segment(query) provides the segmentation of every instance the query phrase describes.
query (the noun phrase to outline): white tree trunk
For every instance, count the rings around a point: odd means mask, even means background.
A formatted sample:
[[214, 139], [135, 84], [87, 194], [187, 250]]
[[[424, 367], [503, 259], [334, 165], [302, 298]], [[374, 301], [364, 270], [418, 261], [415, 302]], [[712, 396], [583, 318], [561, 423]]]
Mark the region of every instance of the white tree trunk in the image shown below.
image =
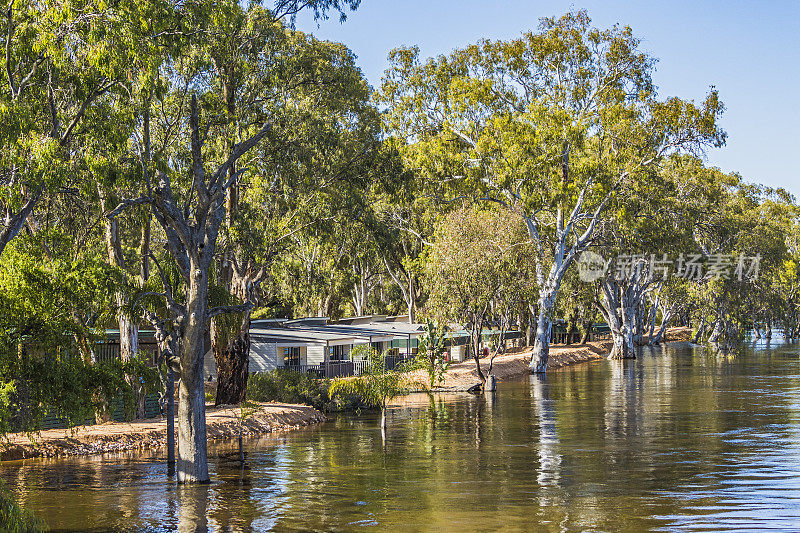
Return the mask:
[[529, 365], [531, 372], [536, 373], [542, 373], [546, 372], [549, 355], [549, 347], [552, 325], [552, 317], [560, 285], [564, 275], [571, 262], [571, 254], [569, 259], [564, 260], [564, 246], [557, 250], [555, 261], [550, 270], [546, 284], [540, 290], [540, 297], [538, 302], [539, 310], [533, 353]]
[[537, 323], [533, 353], [529, 365], [530, 371], [538, 374], [546, 372], [549, 355], [549, 345], [551, 333], [552, 323], [549, 313], [540, 300], [540, 310]]
[[132, 319], [128, 313], [121, 311], [118, 316], [120, 343], [120, 356], [123, 361], [129, 361], [135, 358], [138, 353], [138, 326], [133, 323]]

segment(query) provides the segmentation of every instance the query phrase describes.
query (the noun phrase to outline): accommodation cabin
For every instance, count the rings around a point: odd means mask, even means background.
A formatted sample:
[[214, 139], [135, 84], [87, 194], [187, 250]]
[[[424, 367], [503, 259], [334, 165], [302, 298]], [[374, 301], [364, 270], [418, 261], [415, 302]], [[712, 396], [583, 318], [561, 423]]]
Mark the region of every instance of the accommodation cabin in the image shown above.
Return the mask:
[[[419, 336], [424, 333], [424, 325], [408, 323], [407, 316], [370, 315], [362, 317], [354, 317], [333, 321], [325, 317], [312, 317], [296, 319], [269, 319], [252, 321], [250, 332], [251, 345], [249, 367], [250, 372], [264, 372], [280, 368], [288, 368], [305, 372], [312, 372], [324, 377], [333, 377], [347, 375], [358, 375], [366, 362], [352, 359], [351, 352], [358, 345], [369, 345], [380, 353], [387, 353], [387, 365], [393, 367], [415, 355]], [[207, 378], [216, 379], [213, 352], [206, 353], [205, 372]]]
[[[352, 349], [361, 345], [369, 345], [380, 353], [386, 353], [386, 363], [389, 370], [416, 355], [420, 337], [425, 333], [425, 324], [409, 323], [408, 316], [369, 315], [348, 318], [333, 321], [326, 317], [312, 317], [296, 319], [269, 319], [252, 321], [250, 332], [251, 344], [249, 366], [250, 372], [265, 372], [280, 368], [290, 368], [298, 371], [315, 373], [321, 377], [359, 375], [366, 362], [351, 356]], [[448, 328], [445, 344], [453, 361], [461, 361], [466, 357], [470, 333], [456, 326]], [[214, 380], [216, 376], [213, 353], [206, 353], [205, 372], [207, 378]], [[490, 327], [484, 331], [484, 340], [499, 335], [499, 331]], [[508, 331], [506, 335], [506, 341], [523, 337], [519, 331]]]

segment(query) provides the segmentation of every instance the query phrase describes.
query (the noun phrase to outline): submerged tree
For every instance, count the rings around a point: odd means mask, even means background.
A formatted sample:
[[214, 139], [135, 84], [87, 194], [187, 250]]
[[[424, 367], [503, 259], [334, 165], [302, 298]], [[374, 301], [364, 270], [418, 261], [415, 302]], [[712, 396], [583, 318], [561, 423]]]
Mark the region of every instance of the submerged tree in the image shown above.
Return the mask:
[[[250, 304], [209, 306], [208, 293], [210, 275], [220, 230], [225, 220], [229, 192], [248, 168], [236, 166], [238, 162], [274, 130], [273, 119], [266, 104], [272, 99], [271, 87], [239, 80], [245, 87], [247, 107], [239, 104], [236, 115], [235, 131], [239, 132], [234, 142], [229, 142], [233, 118], [209, 113], [218, 94], [214, 86], [229, 81], [223, 69], [213, 69], [203, 56], [206, 39], [200, 28], [211, 32], [217, 18], [238, 18], [244, 9], [232, 1], [215, 6], [218, 17], [209, 18], [203, 6], [178, 6], [180, 26], [175, 29], [182, 39], [161, 77], [168, 88], [156, 92], [154, 102], [146, 101], [145, 107], [158, 104], [162, 121], [153, 132], [145, 119], [137, 156], [141, 163], [145, 192], [140, 197], [125, 200], [107, 216], [111, 219], [132, 205], [148, 205], [165, 236], [168, 249], [185, 286], [182, 298], [178, 299], [163, 276], [163, 297], [171, 314], [169, 324], [162, 319], [151, 321], [162, 341], [174, 340], [179, 352], [181, 382], [179, 392], [178, 479], [183, 482], [208, 482], [205, 421], [205, 396], [203, 382], [204, 337], [210, 320], [222, 313], [248, 311]], [[252, 5], [247, 14], [270, 19], [274, 39], [283, 40], [287, 34], [281, 28], [280, 15]], [[163, 138], [162, 146], [169, 147], [169, 151], [154, 159], [149, 151], [153, 135]], [[339, 2], [314, 2], [313, 9], [339, 8]], [[256, 55], [255, 65], [265, 67], [269, 73], [268, 54]], [[282, 6], [284, 15], [305, 5], [294, 1]], [[296, 50], [290, 49], [284, 53], [291, 62]]]

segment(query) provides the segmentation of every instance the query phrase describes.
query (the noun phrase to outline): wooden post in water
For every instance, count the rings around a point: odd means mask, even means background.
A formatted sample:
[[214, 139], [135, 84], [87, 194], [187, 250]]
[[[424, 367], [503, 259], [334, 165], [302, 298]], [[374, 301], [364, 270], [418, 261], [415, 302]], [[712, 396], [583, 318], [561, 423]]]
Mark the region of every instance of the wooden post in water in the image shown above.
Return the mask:
[[175, 411], [174, 404], [174, 396], [175, 392], [174, 383], [174, 374], [173, 370], [168, 368], [168, 373], [166, 389], [167, 401], [167, 454], [168, 476], [174, 475], [175, 471], [175, 438], [174, 415]]

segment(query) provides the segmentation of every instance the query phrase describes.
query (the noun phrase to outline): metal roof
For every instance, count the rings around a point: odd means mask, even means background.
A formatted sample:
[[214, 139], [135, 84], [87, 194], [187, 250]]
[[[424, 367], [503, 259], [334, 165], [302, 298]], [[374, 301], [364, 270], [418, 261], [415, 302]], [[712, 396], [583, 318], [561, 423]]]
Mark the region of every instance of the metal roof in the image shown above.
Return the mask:
[[384, 331], [367, 327], [336, 324], [316, 325], [295, 322], [291, 324], [286, 323], [276, 324], [252, 323], [250, 331], [251, 338], [261, 341], [282, 343], [295, 342], [306, 344], [325, 344], [332, 342], [352, 341], [354, 343], [363, 343], [390, 340], [398, 336], [408, 336], [403, 333], [392, 331]]
[[[290, 320], [256, 320], [251, 323], [250, 336], [255, 340], [263, 342], [310, 344], [328, 344], [332, 342], [342, 342], [363, 343], [402, 339], [416, 338], [423, 334], [426, 326], [420, 323], [410, 323], [402, 321], [385, 321], [386, 317], [379, 315], [368, 317], [356, 317], [335, 322], [330, 322], [320, 317]], [[445, 335], [450, 343], [460, 344], [471, 335], [466, 331], [458, 326], [454, 325]], [[511, 330], [506, 332], [506, 338], [511, 339], [521, 336], [521, 332]], [[483, 333], [485, 337], [498, 335], [499, 331], [486, 328]]]

